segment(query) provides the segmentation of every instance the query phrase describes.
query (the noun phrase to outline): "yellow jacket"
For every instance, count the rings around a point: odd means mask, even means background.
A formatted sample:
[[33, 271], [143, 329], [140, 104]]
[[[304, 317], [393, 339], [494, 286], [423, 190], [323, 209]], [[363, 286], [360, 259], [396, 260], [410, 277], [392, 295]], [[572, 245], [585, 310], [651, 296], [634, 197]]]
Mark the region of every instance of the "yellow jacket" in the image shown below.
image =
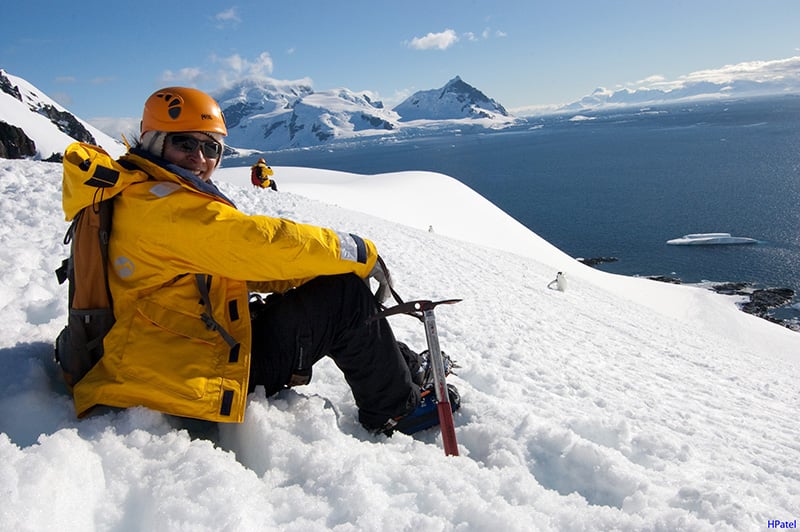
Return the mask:
[[[68, 147], [64, 158], [63, 206], [67, 221], [96, 199], [116, 196], [109, 252], [109, 282], [114, 301], [115, 324], [104, 340], [104, 356], [73, 388], [76, 412], [81, 416], [95, 405], [126, 407], [141, 405], [170, 414], [216, 421], [242, 422], [249, 379], [251, 332], [248, 304], [248, 285], [261, 292], [284, 291], [319, 275], [354, 273], [365, 279], [378, 259], [374, 243], [356, 236], [276, 218], [243, 214], [214, 187], [173, 165], [159, 166], [147, 153], [134, 149], [116, 162], [100, 148], [76, 142]], [[202, 299], [208, 299], [213, 320], [222, 331], [207, 326], [209, 308]], [[203, 298], [197, 280], [208, 287], [208, 298]]]

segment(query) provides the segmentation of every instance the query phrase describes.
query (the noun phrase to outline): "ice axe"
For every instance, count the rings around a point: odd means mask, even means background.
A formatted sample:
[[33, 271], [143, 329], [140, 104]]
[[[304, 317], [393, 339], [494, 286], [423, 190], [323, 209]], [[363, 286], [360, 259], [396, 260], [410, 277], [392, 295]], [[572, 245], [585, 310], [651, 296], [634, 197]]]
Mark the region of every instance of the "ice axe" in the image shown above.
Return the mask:
[[421, 320], [424, 324], [427, 343], [430, 355], [434, 381], [434, 387], [440, 425], [445, 453], [448, 456], [459, 456], [451, 405], [447, 388], [444, 362], [439, 343], [437, 327], [435, 320], [434, 309], [437, 305], [458, 303], [462, 299], [454, 299], [439, 301], [422, 300], [403, 302], [392, 288], [392, 295], [398, 301], [398, 305], [388, 308], [377, 314], [375, 319], [398, 314], [405, 314], [413, 316]]

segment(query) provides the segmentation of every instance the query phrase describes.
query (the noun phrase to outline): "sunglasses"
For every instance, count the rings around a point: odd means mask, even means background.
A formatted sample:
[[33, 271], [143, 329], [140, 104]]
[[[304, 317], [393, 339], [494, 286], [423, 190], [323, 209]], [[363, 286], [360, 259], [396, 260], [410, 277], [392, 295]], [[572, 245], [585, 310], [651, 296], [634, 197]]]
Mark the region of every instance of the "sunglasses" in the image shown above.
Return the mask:
[[193, 153], [200, 147], [204, 156], [211, 159], [216, 159], [220, 156], [222, 149], [221, 145], [215, 141], [211, 140], [207, 141], [201, 141], [189, 135], [176, 134], [167, 136], [168, 140], [173, 147], [185, 153]]

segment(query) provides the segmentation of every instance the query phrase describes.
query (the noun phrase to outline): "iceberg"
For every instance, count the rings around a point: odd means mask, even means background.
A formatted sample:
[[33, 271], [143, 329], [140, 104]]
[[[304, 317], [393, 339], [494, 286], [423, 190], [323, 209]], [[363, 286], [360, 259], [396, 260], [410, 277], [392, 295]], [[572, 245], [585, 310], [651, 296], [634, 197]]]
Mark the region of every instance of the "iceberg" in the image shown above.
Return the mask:
[[673, 245], [713, 245], [736, 244], [754, 244], [759, 241], [746, 237], [737, 237], [733, 236], [729, 233], [695, 233], [685, 235], [679, 238], [668, 240], [666, 244]]

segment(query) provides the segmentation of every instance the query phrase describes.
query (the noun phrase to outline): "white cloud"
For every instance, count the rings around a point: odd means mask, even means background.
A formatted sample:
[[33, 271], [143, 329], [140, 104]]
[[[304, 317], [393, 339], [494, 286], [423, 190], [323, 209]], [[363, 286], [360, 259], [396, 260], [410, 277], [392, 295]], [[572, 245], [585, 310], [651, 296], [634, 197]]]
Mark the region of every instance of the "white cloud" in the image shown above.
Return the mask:
[[231, 8], [216, 14], [214, 18], [218, 21], [223, 22], [232, 22], [236, 23], [241, 22], [241, 20], [238, 15], [235, 8]]
[[[245, 59], [240, 59], [237, 54], [235, 63], [237, 64], [240, 73], [251, 76], [261, 77], [272, 73], [274, 65], [271, 57], [268, 52], [261, 52], [252, 62]], [[234, 64], [234, 56], [231, 56], [231, 64]]]
[[187, 84], [192, 85], [196, 84], [204, 78], [204, 75], [201, 69], [196, 67], [185, 67], [177, 71], [167, 70], [162, 73], [160, 81], [165, 84]]
[[636, 85], [648, 85], [662, 82], [667, 81], [665, 77], [661, 75], [652, 75], [636, 82]]
[[414, 37], [409, 44], [411, 48], [419, 50], [425, 50], [434, 49], [445, 50], [458, 42], [459, 38], [454, 30], [450, 29], [447, 29], [439, 33], [429, 33], [423, 37]]
[[411, 41], [406, 43], [410, 48], [421, 50], [437, 49], [442, 50], [449, 48], [461, 40], [472, 42], [476, 42], [493, 38], [502, 38], [508, 36], [505, 32], [497, 30], [493, 30], [487, 27], [477, 35], [475, 32], [465, 32], [459, 37], [454, 30], [448, 29], [438, 33], [429, 33], [423, 37], [415, 37]]
[[641, 88], [647, 88], [665, 90], [674, 90], [698, 83], [710, 83], [722, 85], [737, 81], [770, 82], [793, 79], [800, 81], [800, 56], [796, 56], [785, 59], [761, 61], [752, 61], [726, 65], [721, 68], [700, 70], [681, 76], [674, 80], [669, 80], [662, 76], [658, 75], [651, 76], [636, 83]]
[[221, 67], [215, 76], [221, 85], [227, 85], [246, 78], [266, 78], [272, 73], [274, 65], [271, 56], [268, 52], [261, 52], [255, 59], [251, 60], [236, 54], [226, 57], [221, 57], [215, 56], [211, 58], [213, 62]]
[[198, 67], [188, 67], [182, 68], [177, 71], [167, 70], [163, 72], [159, 79], [159, 83], [166, 85], [207, 86], [215, 87], [229, 85], [247, 78], [259, 78], [264, 79], [269, 77], [273, 70], [273, 61], [269, 52], [262, 52], [254, 59], [249, 59], [238, 54], [223, 57], [212, 55], [209, 60], [215, 66], [216, 70], [209, 69], [205, 70]]
[[691, 73], [681, 78], [690, 81], [706, 81], [716, 83], [727, 83], [734, 80], [767, 81], [773, 81], [787, 76], [796, 77], [800, 76], [800, 56], [786, 59], [767, 61], [753, 61], [723, 66], [718, 69], [703, 70]]

